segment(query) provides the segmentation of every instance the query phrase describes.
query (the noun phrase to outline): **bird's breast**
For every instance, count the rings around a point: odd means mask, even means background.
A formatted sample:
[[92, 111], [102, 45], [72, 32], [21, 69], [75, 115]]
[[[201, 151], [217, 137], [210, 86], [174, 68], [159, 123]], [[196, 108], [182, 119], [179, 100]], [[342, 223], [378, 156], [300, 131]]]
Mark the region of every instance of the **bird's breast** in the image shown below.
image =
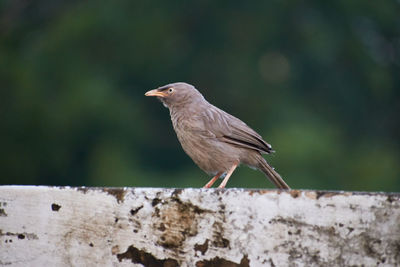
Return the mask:
[[225, 143], [221, 142], [211, 133], [207, 130], [203, 121], [199, 120], [197, 116], [186, 116], [189, 114], [173, 114], [171, 111], [171, 118], [173, 125], [175, 131], [183, 149], [202, 170], [210, 174], [222, 171], [227, 171], [237, 159], [235, 151], [233, 151], [235, 148]]

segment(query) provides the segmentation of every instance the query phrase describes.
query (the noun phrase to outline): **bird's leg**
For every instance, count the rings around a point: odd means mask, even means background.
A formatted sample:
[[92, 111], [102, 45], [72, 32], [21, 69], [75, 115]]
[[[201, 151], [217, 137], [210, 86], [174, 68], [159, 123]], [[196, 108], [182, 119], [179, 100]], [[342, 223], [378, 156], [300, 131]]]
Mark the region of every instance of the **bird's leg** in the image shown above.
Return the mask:
[[223, 173], [224, 172], [220, 172], [216, 174], [203, 188], [210, 188]]
[[225, 188], [226, 185], [230, 177], [236, 168], [239, 164], [239, 162], [238, 162], [234, 164], [233, 164], [231, 168], [230, 169], [222, 182], [219, 186], [218, 188]]

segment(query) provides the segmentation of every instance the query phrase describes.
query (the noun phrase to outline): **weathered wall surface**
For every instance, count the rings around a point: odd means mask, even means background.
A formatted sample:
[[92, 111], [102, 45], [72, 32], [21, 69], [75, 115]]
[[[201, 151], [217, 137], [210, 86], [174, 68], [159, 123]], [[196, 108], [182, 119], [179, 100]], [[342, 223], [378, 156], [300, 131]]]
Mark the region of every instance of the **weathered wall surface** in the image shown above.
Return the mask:
[[8, 186], [0, 186], [0, 265], [7, 266], [244, 266], [395, 266], [400, 264], [400, 194], [300, 191], [281, 192], [272, 190], [214, 189], [178, 189], [132, 188], [127, 189]]

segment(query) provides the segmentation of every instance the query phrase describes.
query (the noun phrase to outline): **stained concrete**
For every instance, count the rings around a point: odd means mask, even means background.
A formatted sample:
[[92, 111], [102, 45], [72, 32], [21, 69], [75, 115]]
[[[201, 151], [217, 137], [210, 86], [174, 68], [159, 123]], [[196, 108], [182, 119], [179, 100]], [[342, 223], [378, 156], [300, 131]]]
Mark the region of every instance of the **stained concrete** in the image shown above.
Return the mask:
[[350, 192], [253, 190], [237, 189], [172, 189], [150, 188], [88, 188], [13, 186], [0, 186], [0, 266], [226, 266], [395, 266], [400, 264], [400, 194]]

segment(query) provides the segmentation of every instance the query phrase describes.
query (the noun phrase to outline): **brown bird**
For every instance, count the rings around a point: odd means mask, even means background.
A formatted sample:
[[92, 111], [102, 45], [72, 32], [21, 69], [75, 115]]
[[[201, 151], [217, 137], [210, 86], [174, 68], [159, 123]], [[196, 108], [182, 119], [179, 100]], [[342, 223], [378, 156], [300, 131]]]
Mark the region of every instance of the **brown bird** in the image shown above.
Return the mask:
[[261, 136], [239, 119], [210, 104], [194, 86], [181, 82], [177, 82], [163, 86], [145, 93], [146, 96], [155, 96], [169, 109], [173, 127], [184, 150], [200, 168], [208, 174], [215, 176], [203, 187], [207, 188], [211, 187], [219, 177], [226, 175], [219, 188], [224, 188], [232, 174], [238, 165], [242, 163], [250, 167], [258, 169], [265, 173], [272, 183], [280, 189], [290, 189], [279, 174], [270, 166], [262, 156], [262, 154], [269, 154], [273, 151], [271, 145], [264, 141]]

